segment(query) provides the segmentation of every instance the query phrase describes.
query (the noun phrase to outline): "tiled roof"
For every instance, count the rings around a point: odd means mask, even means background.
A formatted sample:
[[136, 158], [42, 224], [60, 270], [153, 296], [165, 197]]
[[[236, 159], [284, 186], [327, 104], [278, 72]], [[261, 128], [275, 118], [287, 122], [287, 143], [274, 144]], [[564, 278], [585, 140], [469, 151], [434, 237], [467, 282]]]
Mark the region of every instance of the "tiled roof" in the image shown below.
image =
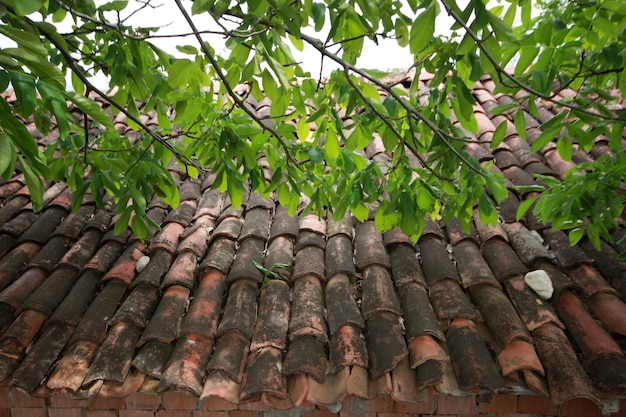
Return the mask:
[[[570, 165], [550, 145], [540, 154], [531, 154], [529, 144], [521, 139], [507, 115], [490, 115], [493, 106], [511, 101], [511, 97], [493, 94], [493, 83], [485, 78], [474, 87], [479, 134], [471, 137], [466, 149], [482, 161], [493, 161], [509, 181], [510, 195], [498, 208], [501, 222], [496, 228], [483, 225], [477, 215], [470, 233], [464, 233], [456, 220], [444, 226], [430, 219], [416, 246], [399, 229], [380, 234], [371, 219], [360, 224], [348, 216], [337, 222], [312, 215], [290, 217], [284, 208], [251, 192], [241, 209], [234, 211], [226, 194], [211, 189], [212, 175], [190, 179], [172, 164], [171, 171], [180, 184], [181, 206], [171, 211], [156, 198], [147, 211], [162, 228], [145, 244], [129, 233], [114, 236], [111, 212], [97, 208], [89, 198], [71, 215], [71, 194], [63, 184], [46, 184], [43, 211], [33, 212], [22, 175], [0, 183], [0, 382], [42, 396], [60, 391], [76, 400], [94, 396], [127, 396], [138, 391], [153, 393], [179, 389], [201, 398], [218, 397], [233, 403], [262, 401], [276, 409], [289, 409], [305, 402], [333, 406], [350, 396], [371, 399], [386, 396], [402, 402], [425, 402], [438, 393], [459, 396], [488, 392], [549, 396], [557, 405], [578, 397], [594, 401], [626, 395], [626, 264], [616, 258], [624, 248], [604, 243], [599, 253], [586, 241], [570, 248], [567, 235], [539, 223], [531, 214], [516, 223], [515, 212], [526, 195], [516, 193], [511, 186], [534, 184], [536, 172], [561, 178]], [[525, 273], [539, 269], [546, 271], [555, 287], [551, 300], [544, 301], [524, 283]], [[537, 137], [539, 124], [555, 116], [556, 108], [539, 107], [540, 121], [526, 113], [527, 138]], [[576, 148], [574, 161], [592, 160], [610, 151], [601, 137], [589, 154]], [[508, 119], [507, 139], [493, 151], [489, 146], [495, 127]], [[364, 152], [373, 161], [385, 159], [384, 148], [376, 137]], [[283, 279], [266, 280], [255, 261]], [[267, 114], [265, 102], [251, 104], [260, 115]], [[127, 129], [122, 120], [115, 120], [122, 134]]]

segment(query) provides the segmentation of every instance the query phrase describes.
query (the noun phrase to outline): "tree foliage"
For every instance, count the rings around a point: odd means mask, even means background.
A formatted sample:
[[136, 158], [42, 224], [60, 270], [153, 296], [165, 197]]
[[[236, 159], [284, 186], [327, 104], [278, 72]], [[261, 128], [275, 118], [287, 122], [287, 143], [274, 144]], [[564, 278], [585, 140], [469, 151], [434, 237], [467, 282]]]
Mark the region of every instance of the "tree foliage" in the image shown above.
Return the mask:
[[[131, 25], [129, 18], [157, 6], [156, 0], [95, 2], [91, 0], [0, 0], [0, 35], [15, 44], [0, 50], [0, 91], [13, 87], [18, 99], [15, 107], [0, 99], [0, 174], [8, 179], [19, 164], [37, 207], [42, 204], [42, 178], [68, 182], [78, 203], [89, 189], [100, 203], [102, 189], [114, 196], [120, 218], [118, 232], [130, 223], [137, 236], [146, 237], [151, 220], [144, 214], [153, 192], [174, 207], [178, 202], [177, 185], [166, 166], [173, 157], [193, 176], [203, 169], [216, 173], [215, 186], [228, 193], [236, 206], [248, 189], [274, 195], [294, 212], [305, 200], [307, 209], [322, 213], [329, 208], [338, 217], [349, 209], [357, 219], [367, 219], [371, 203], [380, 202], [374, 217], [380, 230], [398, 226], [417, 239], [427, 214], [469, 222], [477, 204], [482, 221], [493, 224], [498, 220], [495, 206], [508, 196], [503, 176], [463, 150], [478, 128], [472, 108], [476, 101], [470, 89], [483, 74], [490, 74], [498, 91], [516, 97], [515, 101], [492, 110], [506, 115], [523, 137], [526, 131], [525, 113], [538, 117], [537, 102], [545, 102], [561, 111], [540, 126], [541, 134], [532, 140], [532, 152], [556, 142], [560, 157], [570, 162], [575, 147], [589, 151], [599, 137], [607, 138], [611, 151], [595, 161], [576, 165], [562, 181], [542, 176], [535, 186], [517, 188], [530, 197], [520, 204], [519, 217], [533, 206], [536, 216], [558, 228], [569, 229], [572, 244], [586, 233], [597, 246], [616, 224], [626, 202], [624, 187], [626, 160], [622, 144], [626, 115], [618, 96], [626, 96], [626, 4], [619, 0], [508, 0], [504, 2], [441, 0], [251, 0], [174, 0], [188, 29], [181, 37], [176, 57], [158, 47], [158, 27]], [[416, 76], [409, 93], [383, 80], [381, 72], [356, 67], [366, 40], [376, 41], [393, 38], [415, 61], [409, 71], [434, 73], [429, 94], [420, 97]], [[307, 46], [339, 68], [324, 80], [303, 70], [292, 53]], [[243, 84], [257, 101], [269, 97], [271, 122], [259, 119], [234, 87]], [[361, 150], [378, 134], [391, 158], [383, 164], [369, 163]], [[60, 138], [42, 151], [22, 122], [31, 116], [40, 132], [46, 134], [55, 126]], [[122, 112], [136, 135], [118, 135], [111, 118]], [[156, 110], [158, 126], [147, 126], [136, 106], [145, 102], [144, 111]], [[435, 35], [440, 15], [449, 15], [453, 22], [448, 35]], [[492, 148], [504, 139], [507, 126], [503, 122], [493, 134]], [[92, 120], [88, 126], [67, 109], [69, 102]], [[226, 49], [219, 54], [212, 48], [212, 37], [226, 38]], [[107, 76], [108, 88], [100, 89], [92, 80], [96, 74]], [[213, 29], [197, 28], [193, 14], [211, 23]], [[71, 30], [59, 31], [55, 23], [71, 20]], [[94, 97], [110, 104], [111, 115], [93, 101]], [[266, 179], [261, 157], [273, 173]], [[563, 90], [574, 90], [576, 95], [558, 95]], [[352, 115], [349, 124], [341, 116]]]

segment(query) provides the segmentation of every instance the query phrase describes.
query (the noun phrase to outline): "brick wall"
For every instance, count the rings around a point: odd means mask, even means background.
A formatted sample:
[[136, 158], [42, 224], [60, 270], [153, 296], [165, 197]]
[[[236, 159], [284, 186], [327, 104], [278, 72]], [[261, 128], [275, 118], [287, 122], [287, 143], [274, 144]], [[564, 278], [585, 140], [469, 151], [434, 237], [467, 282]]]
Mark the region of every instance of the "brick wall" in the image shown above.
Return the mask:
[[601, 417], [603, 409], [605, 417], [626, 417], [626, 399], [606, 401], [602, 410], [588, 400], [574, 400], [560, 406], [552, 404], [549, 398], [537, 396], [491, 395], [462, 397], [440, 396], [423, 403], [404, 403], [392, 401], [389, 396], [370, 401], [352, 397], [345, 400], [339, 412], [334, 412], [325, 407], [317, 407], [313, 404], [305, 402], [299, 408], [286, 411], [270, 410], [262, 401], [236, 405], [217, 398], [201, 400], [183, 393], [172, 392], [157, 396], [137, 392], [126, 398], [111, 398], [96, 396], [86, 400], [73, 400], [58, 393], [48, 398], [35, 398], [16, 389], [0, 387], [0, 417], [302, 417], [427, 417], [438, 416], [461, 417], [475, 416], [494, 417], [529, 417], [546, 416], [569, 417]]

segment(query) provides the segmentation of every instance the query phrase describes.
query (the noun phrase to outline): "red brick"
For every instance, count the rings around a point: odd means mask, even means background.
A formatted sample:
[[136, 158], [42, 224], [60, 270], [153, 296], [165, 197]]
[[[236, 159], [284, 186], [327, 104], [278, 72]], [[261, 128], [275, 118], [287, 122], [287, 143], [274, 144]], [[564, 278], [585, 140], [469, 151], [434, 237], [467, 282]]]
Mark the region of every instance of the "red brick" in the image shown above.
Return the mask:
[[47, 417], [46, 408], [11, 408], [11, 417]]
[[10, 401], [10, 397], [8, 388], [2, 387], [0, 387], [0, 407], [10, 407], [11, 402]]
[[504, 395], [494, 394], [489, 401], [479, 402], [479, 411], [482, 413], [515, 413], [518, 411], [517, 402], [517, 396], [513, 395]]
[[156, 412], [156, 417], [191, 417], [193, 410], [160, 410]]
[[385, 412], [392, 413], [394, 410], [394, 401], [390, 395], [384, 395], [368, 402], [367, 411], [372, 412], [376, 412], [380, 413]]
[[355, 415], [350, 412], [350, 411], [341, 409], [343, 410], [340, 410], [339, 415], [341, 417], [376, 417], [377, 414], [374, 412], [364, 412], [363, 414]]
[[311, 416], [314, 417], [336, 417], [338, 413], [334, 413], [329, 410], [325, 408], [321, 408], [323, 409], [316, 409], [312, 411]]
[[239, 410], [252, 411], [269, 411], [270, 409], [269, 405], [262, 401], [258, 400], [256, 401], [252, 401], [239, 404], [238, 407]]
[[48, 411], [48, 417], [82, 417], [83, 413], [83, 408], [49, 408]]
[[586, 399], [581, 398], [577, 399], [571, 400], [563, 404], [561, 410], [561, 415], [565, 417], [602, 417], [601, 410], [596, 404], [591, 401]]
[[44, 398], [33, 397], [27, 394], [16, 389], [11, 391], [12, 400], [12, 404], [14, 408], [46, 408], [46, 402]]
[[154, 410], [160, 409], [161, 401], [161, 397], [157, 395], [151, 395], [146, 393], [140, 392], [136, 392], [125, 398], [126, 407], [129, 409]]
[[558, 413], [558, 407], [553, 403], [549, 397], [541, 396], [520, 396], [518, 399], [518, 410], [520, 413], [539, 414], [543, 415], [556, 416]]
[[229, 417], [229, 413], [226, 411], [193, 411], [193, 417]]
[[57, 394], [50, 397], [50, 403], [49, 407], [54, 408], [87, 408], [87, 400], [76, 400], [65, 396], [61, 394]]
[[435, 408], [434, 403], [434, 398], [431, 398], [427, 401], [414, 403], [398, 402], [395, 403], [395, 411], [398, 413], [423, 414], [429, 413], [433, 413]]
[[377, 413], [377, 417], [411, 417], [411, 414], [397, 413]]
[[86, 417], [117, 417], [117, 412], [113, 410], [87, 410], [86, 413]]
[[202, 410], [209, 411], [225, 411], [237, 409], [237, 404], [235, 404], [218, 397], [211, 397], [203, 400], [201, 406]]
[[476, 401], [475, 396], [461, 397], [457, 397], [445, 395], [441, 395], [437, 397], [437, 414], [457, 414], [455, 415], [464, 414], [475, 415]]
[[156, 416], [154, 411], [144, 410], [120, 410], [119, 413], [119, 417], [152, 417]]
[[90, 398], [88, 408], [91, 409], [95, 409], [116, 410], [125, 409], [126, 405], [123, 398], [107, 397], [97, 395]]
[[187, 394], [182, 392], [169, 392], [162, 395], [163, 408], [166, 410], [193, 410], [198, 409], [198, 398]]
[[8, 405], [8, 403], [1, 404], [0, 402], [0, 417], [9, 417], [9, 410], [11, 409], [6, 408], [2, 408], [6, 405]]
[[238, 410], [233, 410], [229, 412], [231, 417], [260, 417], [261, 413], [256, 411]]

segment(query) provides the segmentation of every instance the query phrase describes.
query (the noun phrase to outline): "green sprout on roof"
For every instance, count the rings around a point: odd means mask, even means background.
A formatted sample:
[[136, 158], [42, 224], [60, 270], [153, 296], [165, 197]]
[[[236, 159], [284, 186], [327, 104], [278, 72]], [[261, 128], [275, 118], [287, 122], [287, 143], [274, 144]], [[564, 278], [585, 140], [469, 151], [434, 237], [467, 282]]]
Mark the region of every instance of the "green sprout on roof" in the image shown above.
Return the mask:
[[274, 270], [279, 269], [292, 270], [294, 265], [282, 263], [274, 263], [269, 269], [257, 262], [253, 261], [255, 267], [261, 271], [264, 275], [263, 281], [261, 285], [261, 289], [266, 288], [269, 284], [270, 281], [275, 280], [287, 281], [287, 279]]

